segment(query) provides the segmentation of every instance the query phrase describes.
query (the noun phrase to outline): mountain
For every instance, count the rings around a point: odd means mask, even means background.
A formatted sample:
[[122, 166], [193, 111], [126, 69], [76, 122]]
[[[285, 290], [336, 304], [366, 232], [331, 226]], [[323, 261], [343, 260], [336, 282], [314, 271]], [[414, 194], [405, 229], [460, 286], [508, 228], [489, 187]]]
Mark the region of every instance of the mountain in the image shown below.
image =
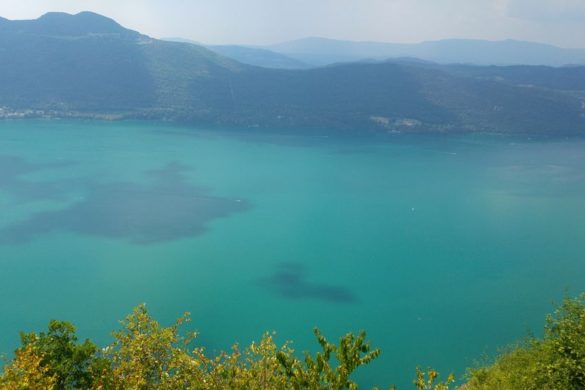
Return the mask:
[[199, 45], [157, 40], [124, 28], [112, 20], [93, 13], [74, 14], [49, 14], [33, 21], [0, 21], [0, 117], [39, 117], [125, 118], [180, 121], [195, 125], [216, 126], [259, 127], [294, 131], [345, 132], [357, 133], [399, 131], [406, 132], [485, 131], [503, 133], [576, 134], [585, 132], [585, 96], [578, 83], [572, 89], [570, 80], [582, 73], [582, 68], [527, 68], [523, 70], [494, 67], [445, 66], [406, 59], [394, 62], [361, 62], [301, 70], [269, 69], [247, 65], [227, 58]]
[[13, 21], [0, 25], [0, 55], [8, 60], [0, 61], [0, 105], [20, 109], [119, 113], [164, 111], [173, 107], [194, 104], [203, 89], [192, 87], [195, 80], [223, 79], [233, 72], [240, 71], [241, 64], [227, 59], [199, 46], [159, 41], [124, 28], [112, 20], [96, 14], [85, 12], [75, 15], [51, 13], [33, 21]]
[[234, 45], [214, 45], [205, 47], [217, 53], [242, 63], [261, 67], [279, 69], [305, 69], [311, 67], [310, 65], [282, 54], [277, 53], [267, 49], [258, 48]]
[[[212, 51], [224, 56], [235, 60], [241, 63], [261, 67], [279, 69], [305, 69], [311, 67], [310, 65], [281, 54], [274, 52], [270, 50], [261, 48], [237, 45], [206, 45], [205, 47]], [[176, 37], [162, 38], [166, 41], [188, 43], [197, 45], [201, 45], [201, 43], [188, 39]]]
[[185, 38], [179, 37], [163, 37], [165, 38], [161, 38], [161, 40], [166, 41], [183, 43], [187, 43], [197, 45], [203, 45], [203, 44], [197, 41]]
[[404, 57], [411, 57], [423, 60], [445, 64], [458, 63], [480, 65], [540, 65], [555, 66], [585, 64], [585, 49], [566, 49], [544, 44], [512, 40], [498, 41], [471, 40], [457, 39], [424, 42], [416, 44], [406, 44], [371, 42], [359, 42], [335, 40], [322, 38], [306, 38], [266, 47], [271, 50], [313, 65], [324, 65], [341, 62], [352, 62], [367, 59], [386, 59]]
[[73, 18], [68, 13], [54, 12], [50, 12], [35, 20], [24, 20], [10, 21], [6, 19], [1, 19], [4, 23], [1, 25], [8, 32], [27, 34], [37, 34], [57, 36], [80, 36], [89, 34], [98, 35], [116, 34], [137, 37], [139, 34], [131, 30], [126, 29], [113, 20], [91, 12], [82, 12], [78, 14]]
[[523, 65], [513, 66], [488, 66], [484, 67], [474, 66], [464, 66], [453, 65], [440, 67], [444, 70], [456, 76], [463, 76], [476, 78], [485, 80], [489, 80], [527, 87], [538, 87], [557, 90], [570, 91], [585, 91], [585, 66], [548, 67], [546, 66], [527, 66]]

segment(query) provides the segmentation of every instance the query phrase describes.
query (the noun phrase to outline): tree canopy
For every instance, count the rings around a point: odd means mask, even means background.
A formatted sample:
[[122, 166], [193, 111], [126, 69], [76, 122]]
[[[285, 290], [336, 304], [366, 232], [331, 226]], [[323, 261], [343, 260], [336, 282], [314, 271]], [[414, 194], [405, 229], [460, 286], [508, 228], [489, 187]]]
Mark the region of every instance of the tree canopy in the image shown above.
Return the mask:
[[[121, 329], [113, 333], [114, 343], [100, 350], [91, 340], [79, 341], [73, 324], [61, 321], [50, 321], [46, 332], [21, 334], [21, 345], [0, 376], [0, 390], [50, 389], [133, 390], [169, 389], [321, 389], [334, 390], [359, 388], [352, 376], [357, 369], [370, 363], [380, 355], [380, 349], [371, 347], [364, 331], [357, 334], [347, 333], [335, 343], [330, 342], [318, 329], [313, 330], [321, 351], [314, 354], [306, 353], [300, 359], [288, 342], [278, 346], [273, 334], [265, 333], [260, 341], [243, 348], [236, 344], [229, 350], [210, 357], [202, 346], [195, 346], [197, 334], [181, 332], [181, 327], [191, 319], [187, 313], [170, 326], [164, 327], [151, 317], [145, 305], [137, 306], [123, 321]], [[543, 338], [530, 338], [507, 348], [490, 364], [470, 369], [460, 390], [517, 390], [576, 390], [585, 388], [585, 294], [575, 298], [567, 298], [546, 320]], [[431, 368], [426, 371], [417, 368], [413, 385], [420, 390], [450, 390], [456, 381], [451, 374], [442, 382], [438, 372]]]

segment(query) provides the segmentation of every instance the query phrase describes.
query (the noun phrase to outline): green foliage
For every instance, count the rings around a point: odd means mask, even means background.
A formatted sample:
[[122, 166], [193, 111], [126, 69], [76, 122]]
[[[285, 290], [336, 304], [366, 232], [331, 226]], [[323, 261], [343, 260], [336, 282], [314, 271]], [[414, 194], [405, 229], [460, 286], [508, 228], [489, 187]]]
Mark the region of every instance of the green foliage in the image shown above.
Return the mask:
[[[366, 365], [380, 355], [380, 349], [371, 350], [370, 344], [365, 342], [366, 333], [362, 332], [357, 336], [349, 333], [340, 338], [338, 345], [332, 344], [321, 334], [319, 330], [315, 328], [314, 332], [318, 342], [322, 348], [322, 352], [318, 352], [314, 357], [305, 352], [304, 365], [289, 353], [281, 351], [276, 355], [285, 371], [286, 376], [290, 379], [295, 389], [308, 388], [357, 389], [357, 384], [350, 379], [351, 374], [361, 365]], [[337, 364], [332, 365], [332, 354], [336, 357]]]
[[16, 352], [26, 355], [27, 351], [34, 351], [41, 359], [41, 365], [47, 369], [47, 374], [55, 379], [55, 386], [59, 389], [67, 389], [88, 388], [92, 386], [95, 373], [107, 368], [108, 362], [97, 355], [98, 349], [95, 344], [88, 340], [78, 345], [74, 326], [68, 322], [56, 321], [49, 321], [48, 332], [34, 333], [21, 333], [21, 339], [22, 347]]
[[338, 344], [331, 343], [316, 329], [315, 334], [322, 350], [314, 355], [306, 353], [303, 361], [295, 357], [293, 349], [286, 343], [279, 347], [271, 334], [265, 334], [259, 343], [253, 343], [242, 351], [235, 344], [230, 352], [221, 352], [218, 356], [208, 357], [202, 347], [191, 347], [197, 335], [193, 333], [182, 336], [179, 328], [189, 320], [188, 312], [169, 327], [163, 327], [150, 316], [145, 306], [141, 304], [122, 323], [122, 330], [113, 333], [115, 341], [102, 351], [89, 341], [78, 344], [74, 326], [66, 322], [50, 321], [48, 333], [22, 334], [22, 347], [17, 350], [15, 359], [6, 368], [0, 379], [1, 389], [56, 389], [133, 390], [216, 389], [357, 389], [357, 384], [350, 378], [357, 368], [369, 363], [380, 355], [379, 349], [371, 349], [364, 332], [356, 336], [350, 333], [341, 337]]
[[437, 382], [439, 377], [439, 373], [434, 369], [430, 368], [426, 373], [418, 367], [416, 369], [416, 377], [413, 383], [418, 390], [449, 390], [450, 386], [455, 380], [453, 373], [449, 375], [446, 381], [442, 382]]
[[20, 390], [37, 389], [50, 390], [54, 389], [56, 380], [55, 376], [49, 373], [50, 368], [42, 363], [43, 357], [31, 344], [16, 351], [14, 360], [4, 368], [4, 372], [0, 377], [0, 388], [4, 390]]
[[157, 322], [151, 319], [144, 305], [136, 308], [122, 323], [124, 329], [114, 333], [115, 341], [106, 351], [106, 355], [112, 364], [112, 372], [106, 372], [106, 376], [102, 378], [102, 383], [112, 388], [159, 389], [168, 389], [177, 388], [182, 381], [188, 382], [192, 375], [189, 364], [188, 355], [184, 347], [188, 344], [189, 340], [181, 337], [178, 332], [179, 327], [188, 319], [187, 314], [177, 320], [175, 324], [167, 328], [163, 327]]
[[[50, 321], [48, 332], [21, 334], [22, 344], [0, 376], [0, 390], [46, 389], [141, 390], [161, 389], [165, 390], [184, 389], [210, 390], [215, 389], [357, 389], [358, 385], [351, 377], [358, 368], [368, 364], [380, 355], [380, 350], [371, 348], [364, 333], [343, 335], [336, 344], [328, 341], [317, 328], [314, 333], [321, 350], [315, 354], [305, 353], [303, 359], [299, 359], [288, 343], [277, 345], [272, 334], [264, 334], [260, 342], [252, 344], [242, 350], [235, 344], [229, 352], [222, 352], [215, 356], [207, 356], [204, 348], [192, 346], [197, 337], [196, 333], [181, 334], [180, 327], [190, 320], [188, 312], [169, 327], [162, 326], [150, 316], [145, 306], [141, 304], [122, 323], [122, 329], [114, 333], [114, 343], [101, 351], [90, 340], [78, 344], [74, 326], [66, 322]], [[585, 389], [585, 295], [574, 299], [566, 299], [546, 320], [544, 339], [532, 338], [518, 345], [511, 347], [497, 358], [494, 364], [470, 370], [467, 383], [459, 390], [570, 390]], [[419, 390], [449, 390], [454, 383], [454, 375], [449, 375], [445, 381], [439, 381], [439, 373], [432, 368], [425, 372], [417, 367], [414, 385]]]
[[500, 389], [553, 390], [557, 389], [570, 390], [585, 389], [585, 294], [579, 297], [574, 299], [566, 298], [553, 314], [547, 317], [543, 339], [530, 339], [510, 349], [498, 357], [493, 365], [474, 369], [470, 371], [468, 390], [481, 389]]

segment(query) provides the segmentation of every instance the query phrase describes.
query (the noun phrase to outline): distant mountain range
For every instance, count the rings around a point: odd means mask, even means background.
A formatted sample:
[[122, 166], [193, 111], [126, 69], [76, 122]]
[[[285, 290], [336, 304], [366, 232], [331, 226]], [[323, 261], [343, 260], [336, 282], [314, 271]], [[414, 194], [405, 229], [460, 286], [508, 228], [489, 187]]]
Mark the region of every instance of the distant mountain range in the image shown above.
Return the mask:
[[[567, 49], [545, 44], [513, 40], [495, 41], [457, 39], [424, 42], [415, 44], [406, 44], [371, 42], [359, 42], [336, 40], [321, 38], [306, 38], [263, 47], [244, 46], [240, 45], [206, 46], [211, 50], [246, 64], [271, 68], [299, 69], [351, 62], [368, 62], [407, 59], [446, 64], [491, 65], [501, 66], [524, 65], [562, 66], [573, 65], [585, 65], [585, 49]], [[197, 44], [201, 43], [181, 38], [167, 38], [167, 40]]]
[[[263, 48], [235, 45], [206, 45], [205, 47], [212, 51], [235, 60], [244, 64], [269, 68], [280, 69], [305, 69], [313, 66], [306, 63], [268, 49]], [[162, 38], [166, 41], [188, 43], [196, 45], [202, 45], [201, 43], [191, 40], [183, 38]]]
[[366, 60], [382, 60], [407, 57], [444, 64], [463, 64], [486, 65], [543, 65], [552, 66], [575, 65], [585, 65], [585, 49], [566, 49], [539, 43], [510, 40], [500, 41], [471, 40], [457, 39], [423, 42], [415, 44], [406, 44], [371, 42], [357, 42], [336, 40], [320, 38], [307, 38], [270, 46], [266, 48], [312, 65], [324, 65], [341, 62], [352, 62]]
[[416, 132], [483, 131], [504, 133], [585, 134], [585, 72], [583, 67], [488, 67], [436, 64], [415, 60], [358, 62], [299, 70], [263, 68], [242, 63], [196, 44], [157, 40], [124, 28], [111, 19], [89, 12], [74, 15], [51, 13], [32, 21], [0, 21], [0, 117], [42, 117], [125, 118], [181, 121], [196, 125], [277, 128], [304, 131], [365, 133], [370, 132]]

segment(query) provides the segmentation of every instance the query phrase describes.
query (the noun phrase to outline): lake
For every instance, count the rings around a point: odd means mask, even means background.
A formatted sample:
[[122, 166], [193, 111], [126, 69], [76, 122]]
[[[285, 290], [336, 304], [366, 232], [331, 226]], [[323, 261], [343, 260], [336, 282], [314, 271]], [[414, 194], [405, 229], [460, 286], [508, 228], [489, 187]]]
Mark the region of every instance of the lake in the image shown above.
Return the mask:
[[264, 331], [277, 331], [277, 341], [294, 340], [295, 350], [316, 349], [311, 329], [317, 325], [332, 340], [349, 331], [366, 330], [373, 345], [383, 348], [381, 357], [358, 374], [359, 381], [366, 386], [395, 384], [409, 390], [416, 365], [458, 373], [506, 344], [542, 330], [544, 317], [566, 293], [574, 295], [585, 290], [585, 142], [580, 140], [540, 140], [482, 135], [455, 135], [445, 136], [399, 135], [364, 139], [260, 133], [244, 129], [216, 131], [152, 123], [57, 121], [5, 121], [0, 123], [0, 351], [10, 354], [18, 344], [18, 331], [43, 330], [50, 318], [74, 322], [81, 337], [89, 337], [104, 346], [111, 341], [110, 333], [133, 307], [144, 302], [158, 320], [168, 325], [185, 311], [192, 312], [192, 326], [202, 334], [197, 341], [212, 351], [259, 339]]

